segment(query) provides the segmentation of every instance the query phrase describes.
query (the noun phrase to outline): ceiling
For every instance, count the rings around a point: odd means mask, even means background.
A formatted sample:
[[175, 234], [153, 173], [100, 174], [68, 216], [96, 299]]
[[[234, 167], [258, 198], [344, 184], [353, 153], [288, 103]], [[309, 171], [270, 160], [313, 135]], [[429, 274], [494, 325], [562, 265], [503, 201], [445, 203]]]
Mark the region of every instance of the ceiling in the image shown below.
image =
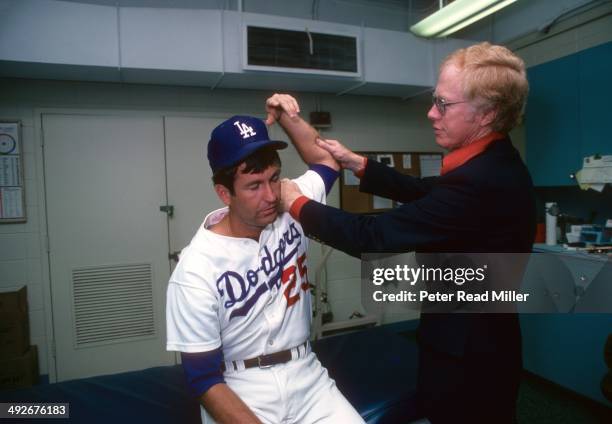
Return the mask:
[[289, 2], [285, 0], [55, 0], [68, 2], [107, 6], [185, 9], [240, 10], [251, 13], [302, 18], [384, 29], [403, 32], [408, 30], [409, 26], [438, 9], [440, 0], [293, 0]]
[[[235, 9], [239, 0], [61, 0], [81, 3], [85, 3], [112, 6], [135, 7], [170, 8], [213, 9]], [[408, 9], [411, 8], [416, 11], [419, 11], [438, 8], [439, 0], [334, 0], [340, 3], [348, 3], [377, 5], [385, 7], [391, 7]], [[243, 7], [248, 9], [249, 3], [256, 4], [256, 1], [242, 0]], [[313, 0], [313, 2], [318, 2], [321, 0]]]

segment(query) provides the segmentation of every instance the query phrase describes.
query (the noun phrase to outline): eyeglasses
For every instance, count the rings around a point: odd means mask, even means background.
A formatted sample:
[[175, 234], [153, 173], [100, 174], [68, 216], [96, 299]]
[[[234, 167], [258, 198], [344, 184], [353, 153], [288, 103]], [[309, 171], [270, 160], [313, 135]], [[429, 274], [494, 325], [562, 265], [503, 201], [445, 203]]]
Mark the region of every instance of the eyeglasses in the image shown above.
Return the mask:
[[445, 115], [446, 109], [449, 106], [462, 103], [467, 103], [467, 101], [461, 101], [449, 102], [445, 99], [443, 97], [437, 96], [434, 92], [432, 95], [432, 101], [433, 105], [435, 105], [440, 114], [443, 116]]

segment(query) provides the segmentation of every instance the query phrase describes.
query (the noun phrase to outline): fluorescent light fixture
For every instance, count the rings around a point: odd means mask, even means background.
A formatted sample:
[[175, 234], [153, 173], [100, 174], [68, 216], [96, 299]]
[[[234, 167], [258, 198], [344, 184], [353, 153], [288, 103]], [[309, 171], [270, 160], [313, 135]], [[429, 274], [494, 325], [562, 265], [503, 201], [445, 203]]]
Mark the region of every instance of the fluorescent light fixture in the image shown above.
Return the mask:
[[445, 37], [503, 8], [517, 0], [456, 0], [439, 10], [411, 27], [410, 30], [415, 34], [422, 37]]

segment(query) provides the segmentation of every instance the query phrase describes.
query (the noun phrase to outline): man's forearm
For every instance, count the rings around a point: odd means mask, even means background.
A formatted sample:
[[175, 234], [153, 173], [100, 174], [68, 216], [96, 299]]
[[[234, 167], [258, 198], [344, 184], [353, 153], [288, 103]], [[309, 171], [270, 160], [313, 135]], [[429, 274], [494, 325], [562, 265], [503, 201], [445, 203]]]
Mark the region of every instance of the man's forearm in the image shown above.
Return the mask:
[[225, 384], [220, 383], [213, 386], [204, 393], [201, 398], [201, 402], [204, 407], [217, 423], [222, 424], [228, 423], [251, 424], [261, 424], [261, 422], [249, 407]]
[[330, 153], [318, 146], [315, 141], [319, 135], [316, 130], [299, 116], [291, 117], [284, 113], [282, 113], [278, 122], [287, 134], [298, 151], [303, 161], [308, 164], [321, 164], [326, 165], [336, 170], [340, 169], [339, 165], [333, 158]]

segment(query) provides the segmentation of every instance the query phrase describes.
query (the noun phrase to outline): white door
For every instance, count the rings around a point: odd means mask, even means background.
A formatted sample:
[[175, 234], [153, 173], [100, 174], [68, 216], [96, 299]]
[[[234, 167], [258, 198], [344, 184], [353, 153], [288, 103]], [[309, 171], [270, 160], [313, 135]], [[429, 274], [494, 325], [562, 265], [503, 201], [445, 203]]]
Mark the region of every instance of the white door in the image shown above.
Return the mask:
[[163, 117], [44, 114], [43, 119], [45, 178], [50, 257], [50, 271], [56, 352], [56, 368], [58, 381], [95, 375], [114, 373], [175, 363], [174, 355], [165, 351], [165, 294], [169, 273], [167, 215], [158, 209], [166, 203]]
[[[168, 204], [174, 207], [173, 216], [169, 219], [170, 251], [178, 254], [184, 247], [188, 245], [207, 213], [224, 205], [218, 198], [213, 188], [212, 175], [207, 158], [207, 146], [211, 131], [227, 117], [222, 116], [198, 117], [189, 117], [167, 116], [165, 120], [165, 126], [168, 196]], [[172, 267], [177, 264], [173, 260]]]

